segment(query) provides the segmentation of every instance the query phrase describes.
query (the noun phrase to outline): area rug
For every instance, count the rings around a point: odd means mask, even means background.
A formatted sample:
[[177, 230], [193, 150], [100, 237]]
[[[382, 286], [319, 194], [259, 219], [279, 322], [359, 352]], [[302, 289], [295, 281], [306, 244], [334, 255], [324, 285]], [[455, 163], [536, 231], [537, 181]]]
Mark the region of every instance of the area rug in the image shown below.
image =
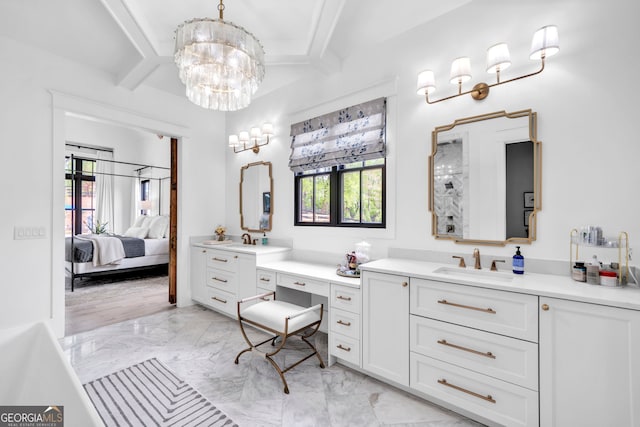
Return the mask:
[[225, 426], [229, 427], [238, 426], [231, 419], [193, 388], [156, 359], [152, 358], [83, 385], [86, 391], [106, 426]]

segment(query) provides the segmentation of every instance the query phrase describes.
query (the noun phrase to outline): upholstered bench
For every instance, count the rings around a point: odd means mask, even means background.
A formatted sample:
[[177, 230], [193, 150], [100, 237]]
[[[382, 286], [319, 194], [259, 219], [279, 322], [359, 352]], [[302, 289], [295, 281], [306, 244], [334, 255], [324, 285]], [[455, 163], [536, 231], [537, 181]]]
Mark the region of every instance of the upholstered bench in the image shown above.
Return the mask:
[[[325, 367], [323, 360], [315, 347], [308, 339], [318, 331], [323, 315], [323, 305], [319, 304], [308, 308], [275, 299], [275, 292], [269, 292], [238, 301], [237, 306], [238, 320], [242, 334], [249, 347], [241, 351], [236, 357], [234, 362], [238, 365], [240, 356], [245, 352], [254, 351], [258, 352], [269, 361], [279, 374], [284, 386], [284, 392], [288, 394], [290, 390], [283, 374], [286, 372], [315, 355], [319, 360], [321, 369]], [[289, 337], [297, 335], [314, 351], [283, 370], [272, 357], [283, 349]], [[245, 330], [245, 323], [268, 332], [273, 335], [260, 343], [254, 344], [248, 337]], [[270, 351], [261, 351], [257, 347], [270, 342], [274, 348]], [[243, 309], [243, 304], [257, 300], [263, 300]], [[277, 340], [279, 345], [275, 346]]]

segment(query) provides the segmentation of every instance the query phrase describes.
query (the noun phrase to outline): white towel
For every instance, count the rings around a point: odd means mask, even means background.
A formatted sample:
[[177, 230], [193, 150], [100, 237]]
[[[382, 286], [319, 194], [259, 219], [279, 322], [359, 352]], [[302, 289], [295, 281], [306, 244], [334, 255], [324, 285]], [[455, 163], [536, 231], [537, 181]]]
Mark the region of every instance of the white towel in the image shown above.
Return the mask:
[[106, 236], [91, 234], [93, 235], [88, 235], [76, 236], [80, 239], [90, 240], [93, 244], [93, 265], [98, 266], [110, 264], [118, 264], [121, 260], [125, 258], [125, 251], [121, 240], [115, 237]]

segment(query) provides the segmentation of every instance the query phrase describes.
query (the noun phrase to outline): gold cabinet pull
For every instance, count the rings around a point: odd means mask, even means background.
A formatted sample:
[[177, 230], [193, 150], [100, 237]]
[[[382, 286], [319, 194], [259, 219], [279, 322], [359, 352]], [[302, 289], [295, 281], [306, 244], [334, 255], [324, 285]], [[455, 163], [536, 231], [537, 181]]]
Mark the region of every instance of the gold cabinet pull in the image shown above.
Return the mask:
[[336, 348], [349, 352], [351, 351], [351, 348], [349, 347], [344, 347], [340, 344], [336, 346], [338, 347]]
[[408, 286], [408, 282], [403, 282], [402, 285], [402, 287], [407, 287]]
[[206, 253], [206, 249], [205, 251], [203, 248], [202, 253]]
[[444, 299], [436, 301], [440, 304], [450, 305], [451, 306], [473, 310], [484, 312], [492, 314], [496, 314], [496, 311], [490, 308], [483, 308], [465, 305], [449, 302]]
[[226, 304], [227, 302], [226, 300], [218, 298], [214, 296], [213, 298], [212, 296], [212, 299], [223, 303]]
[[302, 286], [303, 286], [307, 285], [303, 282], [299, 282], [297, 281], [292, 283], [295, 285]]
[[338, 320], [337, 323], [341, 325], [347, 326], [351, 326], [351, 322], [345, 322], [341, 320]]
[[212, 277], [213, 280], [218, 281], [223, 283], [227, 283], [228, 281], [229, 280], [219, 278], [217, 277]]
[[493, 352], [483, 352], [475, 350], [465, 347], [453, 344], [450, 343], [443, 339], [442, 340], [438, 340], [437, 343], [443, 345], [464, 351], [483, 356], [493, 359], [496, 359], [496, 356], [491, 353]]
[[541, 308], [542, 308], [543, 311], [548, 311], [550, 307], [549, 306], [548, 304], [542, 304]]
[[270, 280], [271, 279], [262, 277], [261, 276], [260, 281], [266, 282], [270, 282]]
[[479, 398], [484, 400], [495, 404], [496, 402], [497, 401], [493, 399], [491, 395], [487, 395], [485, 396], [450, 383], [445, 379], [440, 379], [436, 381], [438, 382], [438, 383], [454, 389], [468, 394]]
[[213, 257], [212, 260], [220, 262], [225, 262], [225, 263], [229, 261], [227, 259], [223, 259], [215, 257]]
[[335, 298], [342, 300], [349, 301], [351, 301], [351, 297], [345, 297], [341, 295], [339, 295]]

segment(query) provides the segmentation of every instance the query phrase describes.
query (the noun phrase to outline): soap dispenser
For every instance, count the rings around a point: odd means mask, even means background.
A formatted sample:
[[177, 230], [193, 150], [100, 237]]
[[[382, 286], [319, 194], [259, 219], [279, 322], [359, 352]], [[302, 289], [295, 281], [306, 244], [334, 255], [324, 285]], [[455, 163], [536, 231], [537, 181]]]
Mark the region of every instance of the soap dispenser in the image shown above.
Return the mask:
[[513, 273], [516, 274], [524, 274], [524, 258], [522, 255], [520, 251], [520, 246], [516, 246], [517, 249], [515, 254], [513, 257]]

